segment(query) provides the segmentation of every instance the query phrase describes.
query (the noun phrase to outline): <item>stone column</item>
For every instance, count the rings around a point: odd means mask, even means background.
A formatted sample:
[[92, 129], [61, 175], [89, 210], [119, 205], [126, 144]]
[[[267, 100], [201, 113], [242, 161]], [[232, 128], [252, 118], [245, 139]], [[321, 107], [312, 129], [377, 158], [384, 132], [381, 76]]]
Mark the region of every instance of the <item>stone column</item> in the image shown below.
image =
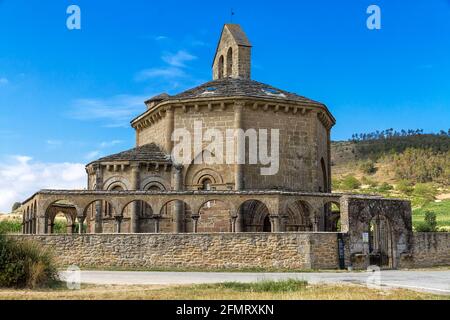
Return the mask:
[[232, 233], [236, 232], [236, 223], [237, 217], [232, 217], [231, 224], [231, 231]]
[[320, 231], [319, 230], [319, 219], [317, 213], [317, 211], [314, 215], [313, 227], [313, 231], [316, 232]]
[[41, 210], [42, 209], [38, 208], [35, 219], [33, 224], [34, 226], [34, 234], [45, 234], [46, 230], [46, 221], [45, 212], [41, 212]]
[[280, 221], [279, 216], [273, 216], [271, 217], [272, 225], [272, 232], [280, 232]]
[[[103, 221], [102, 222], [103, 216], [103, 202], [99, 200], [95, 202], [95, 223], [94, 232], [97, 233], [102, 233], [103, 231], [102, 225]], [[103, 190], [103, 172], [102, 167], [100, 164], [96, 164], [94, 168], [95, 169], [96, 181], [96, 190]]]
[[[242, 164], [245, 160], [245, 152], [239, 157], [239, 150], [241, 150], [242, 144], [245, 144], [245, 141], [243, 141], [236, 136], [236, 142], [235, 151], [236, 149], [235, 157], [236, 161], [235, 166], [235, 170], [234, 174], [235, 178], [235, 190], [241, 190], [244, 188], [243, 173], [243, 164]], [[240, 102], [236, 102], [234, 106], [234, 127], [236, 134], [243, 127], [242, 122], [242, 115], [244, 103]]]
[[171, 154], [173, 147], [172, 135], [174, 130], [174, 110], [170, 107], [169, 106], [166, 110], [167, 122], [165, 129], [166, 129], [165, 136], [165, 137], [166, 143], [165, 141], [166, 153]]
[[160, 226], [159, 222], [160, 216], [156, 215], [154, 217], [154, 231], [155, 233], [159, 233], [160, 231]]
[[83, 216], [78, 216], [77, 219], [79, 224], [79, 228], [78, 232], [79, 234], [83, 234], [84, 232], [83, 228], [85, 217]]
[[241, 233], [239, 232], [244, 232], [244, 225], [243, 212], [242, 208], [239, 208], [238, 211], [237, 216], [235, 222], [235, 232]]
[[198, 222], [199, 216], [192, 216], [193, 222], [193, 233], [197, 233], [198, 229]]
[[[181, 201], [175, 201], [174, 206], [174, 214], [173, 219], [174, 217], [173, 232], [176, 233], [180, 233], [184, 232], [185, 227], [184, 222], [184, 203]], [[182, 166], [178, 165], [174, 166], [174, 190], [177, 191], [181, 191], [182, 189]]]
[[[131, 233], [138, 233], [139, 231], [139, 204], [136, 200], [130, 204], [131, 206], [131, 212], [130, 227]], [[132, 190], [138, 190], [140, 189], [139, 164], [132, 164], [131, 169], [131, 185]]]
[[123, 217], [121, 216], [115, 216], [116, 229], [116, 233], [121, 233], [121, 225]]
[[326, 192], [331, 193], [332, 191], [332, 186], [331, 188], [332, 183], [331, 176], [331, 130], [329, 129], [327, 129], [327, 178], [328, 190], [326, 190]]

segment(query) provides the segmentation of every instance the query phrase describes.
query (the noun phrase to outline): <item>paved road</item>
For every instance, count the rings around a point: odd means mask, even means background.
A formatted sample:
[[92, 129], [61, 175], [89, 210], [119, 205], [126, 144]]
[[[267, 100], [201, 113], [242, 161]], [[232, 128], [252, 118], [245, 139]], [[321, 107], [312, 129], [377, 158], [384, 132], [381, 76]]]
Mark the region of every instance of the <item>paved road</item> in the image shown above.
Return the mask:
[[[378, 273], [358, 272], [289, 273], [228, 273], [206, 272], [155, 272], [101, 271], [81, 271], [81, 283], [98, 284], [139, 285], [184, 284], [215, 283], [231, 281], [246, 282], [252, 282], [267, 279], [275, 280], [288, 279], [304, 279], [311, 283], [349, 283], [366, 284], [369, 278], [371, 284], [380, 284], [387, 287], [405, 288], [415, 290], [450, 295], [450, 270], [440, 271], [405, 271], [389, 270]], [[63, 279], [68, 276], [68, 272], [60, 272]]]

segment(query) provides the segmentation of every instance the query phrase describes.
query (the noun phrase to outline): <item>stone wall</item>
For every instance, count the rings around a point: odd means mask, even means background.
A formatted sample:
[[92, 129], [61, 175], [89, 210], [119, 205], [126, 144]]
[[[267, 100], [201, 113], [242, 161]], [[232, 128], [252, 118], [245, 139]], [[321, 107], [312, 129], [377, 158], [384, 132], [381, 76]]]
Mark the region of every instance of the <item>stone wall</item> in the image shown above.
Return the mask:
[[413, 247], [412, 254], [408, 255], [403, 255], [400, 264], [401, 267], [422, 267], [445, 266], [450, 266], [450, 233], [444, 232], [434, 233], [413, 233]]
[[137, 146], [141, 146], [152, 142], [156, 144], [163, 150], [168, 152], [166, 143], [167, 139], [167, 132], [166, 128], [168, 125], [169, 118], [164, 115], [162, 118], [155, 122], [149, 127], [136, 131], [137, 139], [136, 137]]
[[337, 248], [337, 233], [230, 233], [198, 234], [96, 234], [74, 235], [18, 235], [13, 238], [35, 240], [54, 250], [58, 265], [64, 267], [74, 264], [82, 268], [90, 267], [103, 268], [115, 267], [126, 268], [203, 268], [237, 269], [258, 268], [301, 269], [338, 269]]

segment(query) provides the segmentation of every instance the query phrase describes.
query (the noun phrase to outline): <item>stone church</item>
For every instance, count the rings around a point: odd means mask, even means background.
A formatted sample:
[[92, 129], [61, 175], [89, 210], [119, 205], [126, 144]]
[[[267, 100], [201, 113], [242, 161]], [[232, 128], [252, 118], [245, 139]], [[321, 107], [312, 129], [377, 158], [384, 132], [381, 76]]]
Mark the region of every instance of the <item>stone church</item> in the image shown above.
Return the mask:
[[[323, 103], [255, 81], [251, 76], [251, 62], [252, 44], [238, 24], [225, 24], [214, 55], [211, 81], [175, 95], [163, 93], [144, 102], [147, 109], [130, 123], [136, 134], [136, 144], [134, 148], [93, 161], [86, 166], [88, 185], [86, 190], [40, 190], [23, 203], [23, 233], [41, 235], [55, 233], [55, 216], [61, 216], [67, 219], [67, 234], [145, 234], [148, 240], [157, 235], [234, 234], [278, 234], [282, 236], [308, 237], [307, 246], [322, 245], [314, 266], [358, 265], [365, 266], [377, 258], [378, 264], [395, 268], [412, 253], [411, 207], [409, 201], [386, 199], [376, 196], [363, 196], [331, 193], [330, 132], [335, 122], [334, 117]], [[173, 133], [179, 129], [194, 130], [196, 121], [201, 121], [202, 129], [215, 128], [224, 132], [230, 129], [279, 130], [279, 169], [273, 175], [262, 175], [260, 170], [268, 164], [258, 163], [224, 163], [210, 164], [197, 160], [211, 155], [205, 141], [190, 163], [177, 163], [171, 156], [174, 145]], [[243, 142], [236, 141], [236, 148], [246, 141], [251, 141], [251, 136]], [[277, 238], [284, 245], [290, 241]], [[242, 238], [230, 238], [230, 243]], [[167, 255], [167, 249], [159, 257]], [[246, 157], [251, 156], [246, 148]]]
[[[136, 135], [136, 148], [99, 159], [87, 165], [89, 190], [125, 191], [130, 190], [160, 191], [181, 190], [286, 190], [308, 192], [330, 192], [330, 130], [335, 121], [325, 105], [301, 96], [284, 91], [251, 79], [251, 43], [238, 24], [226, 24], [223, 29], [213, 62], [213, 80], [197, 87], [172, 96], [163, 93], [146, 101], [147, 110], [131, 122]], [[194, 129], [194, 122], [200, 120], [207, 129], [213, 127], [224, 132], [228, 129], [280, 129], [280, 161], [278, 173], [270, 176], [261, 176], [259, 166], [252, 164], [217, 164], [213, 165], [191, 163], [181, 166], [173, 163], [170, 156], [173, 146], [172, 131], [181, 128]], [[221, 203], [209, 203], [199, 215], [196, 228], [197, 232], [227, 232], [234, 228], [238, 231], [270, 231], [272, 227], [268, 211], [262, 203], [248, 201], [238, 214], [235, 222], [231, 222], [227, 208]], [[124, 212], [121, 230], [125, 232], [154, 232], [154, 223], [150, 223], [153, 212], [145, 203], [135, 203]], [[162, 232], [193, 232], [192, 212], [181, 204], [174, 203], [165, 213], [158, 229]], [[307, 210], [300, 204], [289, 209], [289, 218], [285, 223], [288, 231], [306, 231], [314, 229]], [[115, 215], [105, 202], [101, 208], [92, 206], [87, 213], [88, 222], [91, 227], [97, 212], [104, 212], [96, 218], [103, 221], [96, 230], [92, 226], [91, 231], [113, 232], [114, 226], [107, 221]], [[195, 158], [203, 156], [203, 149]]]

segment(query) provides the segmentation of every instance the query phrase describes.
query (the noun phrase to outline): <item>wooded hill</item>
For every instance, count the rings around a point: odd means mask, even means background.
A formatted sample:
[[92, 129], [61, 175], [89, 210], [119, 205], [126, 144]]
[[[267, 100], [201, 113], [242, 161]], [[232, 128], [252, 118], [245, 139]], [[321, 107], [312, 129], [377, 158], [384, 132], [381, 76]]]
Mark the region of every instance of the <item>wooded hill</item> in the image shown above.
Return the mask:
[[332, 173], [338, 176], [344, 174], [375, 174], [378, 169], [384, 169], [385, 179], [393, 182], [397, 180], [407, 180], [413, 183], [433, 182], [445, 185], [450, 185], [450, 130], [434, 134], [424, 134], [422, 130], [403, 130], [399, 132], [390, 129], [366, 134], [356, 134], [348, 141], [332, 142], [331, 155], [333, 169]]

